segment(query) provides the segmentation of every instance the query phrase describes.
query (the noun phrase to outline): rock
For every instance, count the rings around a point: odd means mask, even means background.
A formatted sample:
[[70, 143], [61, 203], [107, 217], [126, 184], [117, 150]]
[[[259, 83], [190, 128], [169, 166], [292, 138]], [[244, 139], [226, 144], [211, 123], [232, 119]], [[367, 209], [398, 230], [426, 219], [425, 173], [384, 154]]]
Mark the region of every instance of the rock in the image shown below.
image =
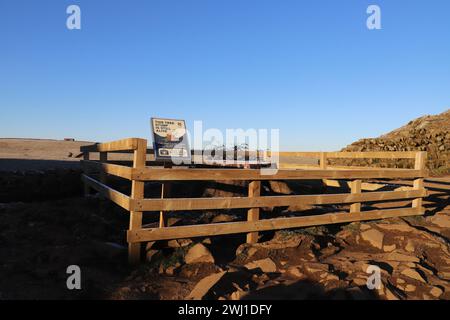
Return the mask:
[[160, 251], [156, 250], [148, 250], [146, 253], [146, 260], [147, 262], [151, 262], [153, 257], [154, 257], [154, 255]]
[[230, 222], [234, 220], [234, 217], [230, 215], [224, 214], [219, 214], [213, 218], [211, 222], [213, 223]]
[[353, 235], [353, 232], [350, 230], [349, 230], [345, 229], [347, 230], [343, 230], [337, 233], [336, 236], [337, 239], [346, 239]]
[[366, 286], [367, 284], [367, 279], [359, 278], [355, 278], [351, 281], [357, 286]]
[[230, 297], [231, 300], [240, 300], [248, 294], [247, 292], [239, 290], [238, 290], [234, 292], [233, 292]]
[[433, 296], [437, 298], [441, 296], [443, 294], [443, 290], [440, 288], [435, 286], [431, 289], [430, 294]]
[[414, 292], [416, 290], [416, 286], [409, 284], [407, 286], [406, 284], [405, 291], [408, 292]]
[[212, 255], [208, 249], [202, 244], [199, 243], [190, 248], [185, 257], [185, 261], [187, 264], [200, 263], [214, 263], [214, 259]]
[[295, 277], [302, 278], [304, 277], [304, 274], [300, 271], [299, 267], [295, 266], [294, 267], [290, 267], [287, 271], [287, 273]]
[[269, 258], [265, 258], [267, 259], [258, 260], [251, 262], [245, 265], [246, 268], [250, 270], [254, 269], [258, 269], [258, 267], [262, 271], [266, 273], [276, 272], [277, 270], [276, 264]]
[[360, 224], [360, 229], [361, 231], [365, 231], [371, 229], [371, 226], [367, 224]]
[[264, 273], [260, 275], [255, 274], [252, 276], [252, 280], [255, 282], [264, 284], [266, 282], [270, 280], [270, 277], [266, 274]]
[[383, 246], [383, 250], [386, 252], [391, 252], [395, 250], [396, 249], [396, 245], [394, 244], [392, 245], [385, 245]]
[[174, 274], [176, 267], [174, 266], [169, 266], [165, 271], [166, 274], [169, 275], [174, 275]]
[[385, 256], [385, 260], [391, 261], [406, 262], [412, 262], [417, 263], [420, 261], [419, 258], [412, 256], [407, 255], [396, 252], [391, 252]]
[[177, 241], [180, 247], [184, 247], [189, 245], [192, 244], [193, 241], [190, 239], [178, 239]]
[[321, 250], [320, 253], [324, 256], [328, 256], [332, 255], [340, 250], [339, 249], [339, 248], [332, 245], [333, 246], [329, 246]]
[[287, 211], [292, 212], [297, 212], [310, 210], [315, 208], [315, 206], [313, 205], [304, 204], [300, 204], [298, 205], [292, 205], [288, 207]]
[[418, 272], [413, 269], [409, 268], [402, 270], [401, 274], [413, 279], [414, 279], [421, 282], [426, 283], [426, 282]]
[[412, 241], [409, 240], [407, 243], [406, 247], [405, 245], [405, 250], [409, 252], [414, 252], [415, 250], [414, 243], [413, 245]]
[[441, 214], [433, 216], [431, 219], [430, 219], [433, 224], [437, 225], [442, 228], [450, 228], [450, 216]]
[[176, 248], [180, 247], [180, 246], [177, 240], [170, 240], [167, 242], [167, 246], [170, 248]]
[[371, 229], [361, 233], [361, 235], [362, 239], [368, 242], [374, 247], [380, 249], [384, 248], [383, 247], [383, 240], [384, 234], [379, 231], [375, 229]]
[[188, 300], [201, 300], [209, 291], [209, 290], [228, 272], [225, 271], [210, 275], [206, 277], [199, 281], [191, 292], [186, 298]]
[[416, 232], [418, 231], [414, 228], [406, 224], [386, 224], [382, 223], [384, 224], [377, 224], [377, 228], [378, 227], [382, 229], [390, 231], [409, 232]]
[[438, 273], [438, 277], [445, 280], [450, 280], [450, 272], [443, 271], [439, 271]]
[[177, 248], [187, 246], [191, 244], [192, 242], [192, 240], [188, 239], [180, 239], [176, 240], [169, 240], [167, 244], [169, 248]]
[[397, 296], [388, 288], [386, 286], [385, 291], [385, 295], [387, 300], [399, 300]]
[[339, 281], [339, 277], [336, 275], [329, 273], [328, 273], [326, 277], [326, 280], [329, 281]]
[[257, 248], [253, 247], [250, 247], [247, 251], [247, 256], [250, 257], [251, 257], [258, 251]]
[[173, 226], [178, 223], [178, 222], [182, 220], [181, 218], [173, 217], [169, 217], [167, 220], [167, 225], [168, 227]]
[[269, 181], [269, 185], [272, 192], [282, 194], [291, 194], [293, 193], [289, 186], [288, 187], [287, 183], [280, 181]]
[[276, 234], [276, 237], [270, 241], [260, 243], [250, 244], [245, 243], [240, 245], [236, 250], [236, 255], [242, 254], [246, 250], [250, 250], [249, 248], [273, 250], [277, 250], [289, 248], [297, 248], [302, 243], [304, 236], [302, 235], [298, 235], [286, 238], [281, 238], [280, 234]]
[[324, 271], [328, 272], [329, 268], [330, 267], [326, 264], [317, 263], [307, 262], [309, 263], [305, 263], [304, 266], [305, 271], [309, 272], [310, 273], [314, 273], [322, 271]]

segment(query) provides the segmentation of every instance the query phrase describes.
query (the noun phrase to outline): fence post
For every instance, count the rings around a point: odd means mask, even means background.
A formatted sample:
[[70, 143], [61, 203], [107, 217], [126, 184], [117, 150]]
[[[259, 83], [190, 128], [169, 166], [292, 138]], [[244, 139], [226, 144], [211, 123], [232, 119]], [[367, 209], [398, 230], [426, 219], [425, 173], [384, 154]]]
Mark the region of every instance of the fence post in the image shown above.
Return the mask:
[[[133, 164], [133, 168], [140, 168], [145, 167], [146, 161], [146, 157], [147, 141], [143, 139], [138, 139], [137, 147], [134, 151]], [[140, 242], [130, 243], [129, 241], [129, 264], [138, 264], [140, 260], [141, 244]], [[132, 200], [138, 200], [143, 199], [144, 195], [144, 182], [142, 181], [132, 180], [132, 184], [131, 197]], [[140, 229], [142, 228], [142, 211], [130, 211], [130, 221], [129, 230]]]
[[[361, 193], [361, 180], [359, 179], [351, 182], [351, 193], [353, 194], [357, 193]], [[352, 203], [350, 207], [350, 213], [359, 212], [361, 211], [361, 203]]]
[[[87, 197], [90, 193], [90, 188], [87, 182], [85, 181], [83, 181], [84, 187], [84, 196]], [[83, 151], [83, 160], [85, 161], [89, 161], [90, 157], [90, 152], [85, 151], [84, 153]], [[83, 173], [87, 175], [90, 173], [86, 167], [85, 168]]]
[[[168, 182], [163, 182], [161, 186], [161, 199], [170, 197], [169, 196], [170, 190], [170, 183]], [[159, 227], [162, 228], [167, 226], [167, 218], [164, 211], [160, 211], [160, 214]]]
[[[427, 153], [425, 152], [417, 152], [415, 158], [415, 170], [424, 170], [425, 168], [425, 164]], [[423, 178], [419, 178], [414, 180], [414, 189], [418, 190], [422, 190], [424, 187], [424, 180]], [[423, 210], [422, 203], [422, 198], [417, 198], [413, 200], [412, 205], [413, 208], [417, 208], [418, 212]]]
[[[108, 153], [106, 152], [100, 152], [99, 159], [101, 163], [106, 163], [107, 161]], [[101, 169], [100, 174], [100, 181], [102, 184], [106, 184], [106, 177], [107, 175]]]
[[[257, 197], [260, 196], [261, 185], [261, 181], [251, 181], [249, 184], [248, 196], [249, 198], [253, 197]], [[255, 221], [259, 220], [259, 218], [260, 208], [252, 208], [248, 210], [248, 216], [247, 220], [250, 221]], [[247, 243], [257, 243], [258, 239], [258, 232], [251, 232], [247, 234]]]
[[321, 152], [320, 155], [320, 168], [325, 170], [327, 167], [327, 153], [325, 152]]

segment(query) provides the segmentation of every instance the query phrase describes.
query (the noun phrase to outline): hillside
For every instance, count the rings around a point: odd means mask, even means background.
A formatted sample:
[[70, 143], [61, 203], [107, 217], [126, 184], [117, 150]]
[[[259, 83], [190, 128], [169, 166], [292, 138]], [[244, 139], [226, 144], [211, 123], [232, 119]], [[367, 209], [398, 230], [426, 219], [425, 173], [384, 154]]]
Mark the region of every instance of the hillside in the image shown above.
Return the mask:
[[[437, 175], [446, 174], [450, 173], [450, 109], [438, 115], [426, 115], [411, 121], [407, 124], [377, 138], [369, 138], [361, 139], [353, 143], [342, 149], [342, 151], [412, 151], [416, 150], [427, 151], [428, 155], [427, 167], [429, 168], [432, 174]], [[407, 161], [399, 164], [400, 167], [408, 165]], [[356, 163], [353, 161], [352, 165], [361, 165], [361, 163]], [[380, 162], [381, 165], [385, 164]]]

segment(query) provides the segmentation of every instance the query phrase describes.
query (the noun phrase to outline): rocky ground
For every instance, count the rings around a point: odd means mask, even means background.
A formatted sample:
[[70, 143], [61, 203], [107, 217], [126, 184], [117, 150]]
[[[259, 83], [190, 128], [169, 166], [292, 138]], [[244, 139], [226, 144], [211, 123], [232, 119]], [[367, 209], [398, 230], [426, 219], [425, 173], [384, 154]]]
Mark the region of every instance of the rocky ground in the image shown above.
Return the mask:
[[[0, 299], [76, 299], [80, 298], [97, 299], [330, 299], [450, 299], [450, 209], [449, 202], [450, 178], [426, 180], [431, 195], [424, 201], [428, 213], [422, 217], [396, 218], [377, 221], [262, 233], [258, 244], [245, 244], [245, 235], [238, 235], [146, 243], [146, 262], [136, 268], [127, 267], [125, 233], [129, 218], [122, 209], [106, 201], [93, 197], [86, 199], [80, 197], [58, 200], [27, 203], [9, 203], [0, 205]], [[210, 212], [194, 213], [199, 222], [223, 222], [244, 219], [245, 211], [227, 211], [218, 214]], [[66, 287], [66, 267], [72, 264], [80, 265], [82, 272], [82, 290], [69, 291]], [[380, 266], [382, 284], [379, 290], [369, 290], [366, 285], [369, 265]], [[174, 215], [168, 220], [170, 224], [183, 224], [183, 219]], [[285, 208], [279, 215], [294, 214], [295, 208]], [[151, 217], [144, 222], [153, 226], [157, 221]]]
[[[79, 158], [77, 152], [83, 142], [27, 141], [20, 139], [0, 139], [0, 299], [290, 299], [450, 299], [450, 254], [449, 250], [450, 228], [450, 176], [442, 176], [449, 167], [445, 149], [433, 159], [442, 177], [426, 178], [425, 184], [430, 194], [424, 201], [426, 216], [401, 218], [262, 233], [258, 244], [245, 244], [245, 235], [238, 235], [156, 242], [144, 244], [145, 262], [135, 269], [127, 266], [125, 232], [128, 227], [128, 213], [110, 202], [94, 196], [86, 199], [81, 196]], [[210, 183], [174, 183], [171, 191], [179, 197], [238, 196], [246, 192], [246, 182], [238, 183], [218, 181]], [[411, 141], [402, 134], [411, 131], [449, 129], [434, 117], [423, 117], [392, 133], [387, 147], [383, 142], [355, 144], [348, 150], [392, 150], [391, 141]], [[193, 212], [169, 215], [168, 224], [219, 223], [246, 219], [246, 210], [223, 211], [219, 212]], [[262, 195], [336, 193], [330, 186], [327, 191], [320, 181], [287, 182], [267, 181], [262, 184]], [[281, 208], [263, 208], [260, 218], [349, 210], [344, 206], [292, 206]], [[79, 265], [82, 271], [82, 290], [68, 290], [66, 285], [68, 265]], [[371, 265], [381, 269], [381, 287], [372, 291], [366, 287]], [[160, 184], [146, 183], [146, 197], [160, 197]], [[430, 133], [433, 138], [431, 145], [447, 146], [448, 135]], [[411, 206], [410, 202], [398, 202], [394, 204], [364, 204], [363, 208]], [[412, 185], [412, 181], [390, 181], [386, 188], [393, 190]], [[158, 214], [145, 213], [145, 226], [157, 226]], [[129, 193], [129, 185], [111, 181], [122, 192]]]

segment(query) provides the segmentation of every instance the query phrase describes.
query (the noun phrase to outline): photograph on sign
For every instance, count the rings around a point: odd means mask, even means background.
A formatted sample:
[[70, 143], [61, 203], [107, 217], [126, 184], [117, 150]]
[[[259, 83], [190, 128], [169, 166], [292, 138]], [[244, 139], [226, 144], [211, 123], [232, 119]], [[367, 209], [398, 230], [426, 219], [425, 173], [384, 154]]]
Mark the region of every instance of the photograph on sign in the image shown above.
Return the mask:
[[191, 157], [185, 122], [184, 120], [156, 118], [152, 118], [151, 121], [153, 136], [153, 143], [155, 158], [157, 160], [182, 160], [186, 163], [186, 160], [190, 161]]

